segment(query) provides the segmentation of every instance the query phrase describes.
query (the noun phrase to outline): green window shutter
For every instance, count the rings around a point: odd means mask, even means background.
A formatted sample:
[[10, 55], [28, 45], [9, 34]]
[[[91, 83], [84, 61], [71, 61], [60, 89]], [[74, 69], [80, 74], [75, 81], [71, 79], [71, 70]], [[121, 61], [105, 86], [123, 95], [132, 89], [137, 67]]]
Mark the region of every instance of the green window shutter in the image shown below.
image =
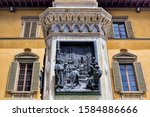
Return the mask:
[[114, 79], [115, 91], [118, 92], [122, 91], [122, 85], [121, 80], [121, 76], [119, 64], [118, 62], [112, 62], [112, 66], [113, 74]]
[[114, 34], [113, 23], [112, 23], [110, 28], [109, 37], [114, 38]]
[[25, 22], [24, 33], [24, 37], [29, 37], [30, 30], [31, 24], [31, 22]]
[[146, 86], [143, 73], [141, 63], [139, 62], [134, 62], [134, 67], [137, 80], [137, 84], [138, 84], [139, 91], [146, 91]]
[[125, 24], [128, 38], [134, 38], [134, 33], [132, 28], [131, 21], [125, 21]]
[[37, 22], [32, 22], [32, 26], [31, 30], [30, 37], [36, 37], [37, 24]]
[[38, 62], [34, 62], [33, 65], [32, 77], [31, 90], [32, 91], [38, 91], [38, 86], [39, 82], [38, 84], [39, 80], [39, 75], [40, 67], [40, 63]]
[[7, 90], [9, 92], [15, 91], [15, 84], [18, 68], [19, 70], [19, 62], [13, 62], [12, 61], [11, 66], [8, 79]]

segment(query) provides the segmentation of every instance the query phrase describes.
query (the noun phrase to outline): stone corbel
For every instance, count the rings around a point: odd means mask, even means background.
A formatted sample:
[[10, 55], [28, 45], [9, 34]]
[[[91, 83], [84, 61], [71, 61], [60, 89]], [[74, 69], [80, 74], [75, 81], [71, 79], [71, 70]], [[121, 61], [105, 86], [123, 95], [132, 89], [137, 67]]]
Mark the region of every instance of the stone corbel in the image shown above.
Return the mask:
[[66, 15], [65, 13], [64, 13], [60, 15], [61, 19], [61, 21], [66, 21], [67, 16]]
[[78, 20], [78, 14], [73, 14], [73, 21], [77, 22]]
[[97, 18], [97, 14], [96, 13], [91, 15], [93, 16], [90, 18], [92, 18], [92, 22], [96, 22], [98, 17]]
[[67, 17], [67, 21], [72, 21], [72, 15], [73, 14], [69, 13], [65, 16]]
[[79, 13], [79, 20], [82, 22], [84, 22], [85, 18], [85, 16], [82, 12], [80, 15]]
[[52, 22], [54, 19], [53, 20], [54, 14], [49, 14], [48, 17], [49, 22]]

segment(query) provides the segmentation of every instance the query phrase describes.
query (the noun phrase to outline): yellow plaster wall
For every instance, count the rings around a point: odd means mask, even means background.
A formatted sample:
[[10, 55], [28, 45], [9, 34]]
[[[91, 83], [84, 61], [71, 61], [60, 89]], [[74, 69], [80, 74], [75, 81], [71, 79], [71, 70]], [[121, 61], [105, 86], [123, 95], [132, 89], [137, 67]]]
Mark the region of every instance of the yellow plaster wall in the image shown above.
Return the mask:
[[0, 39], [0, 48], [13, 48], [11, 49], [18, 48], [43, 48], [41, 49], [46, 48], [46, 46], [43, 38], [39, 38], [37, 39]]
[[130, 10], [123, 10], [125, 11], [121, 10], [118, 11], [114, 10], [109, 10], [108, 12], [113, 16], [128, 16], [128, 20], [130, 20], [132, 25], [133, 31], [136, 38], [150, 38], [150, 11], [143, 11], [143, 9], [140, 13], [136, 13], [136, 11], [134, 10], [128, 11]]
[[[0, 9], [0, 38], [2, 37], [6, 37], [7, 39], [7, 37], [11, 38], [16, 37], [21, 37], [22, 35], [21, 36], [22, 32], [22, 16], [39, 16], [39, 14], [41, 14], [44, 10], [45, 9], [40, 10], [42, 9], [37, 10], [39, 9], [34, 10], [36, 9], [32, 10], [34, 9], [24, 10], [26, 9], [19, 9], [14, 12], [9, 12], [8, 8], [7, 10], [4, 10]], [[39, 37], [43, 37], [42, 31], [40, 27], [39, 33], [40, 31], [40, 33]]]
[[[116, 54], [120, 52], [120, 49], [128, 49], [129, 52], [134, 54], [137, 55], [138, 59], [136, 60], [139, 62], [141, 62], [144, 74], [145, 82], [146, 80], [147, 90], [146, 95], [144, 95], [144, 99], [146, 99], [150, 100], [150, 82], [149, 78], [150, 74], [150, 67], [149, 69], [150, 63], [150, 26], [150, 11], [141, 11], [140, 13], [136, 13], [136, 11], [134, 10], [129, 11], [129, 10], [109, 10], [108, 12], [113, 16], [128, 16], [128, 20], [130, 20], [132, 24], [133, 31], [135, 36], [135, 38], [143, 38], [143, 40], [115, 40], [111, 39], [107, 41], [108, 51], [109, 58], [110, 64], [111, 69], [112, 67], [111, 63], [112, 61], [112, 57]], [[114, 84], [112, 76], [112, 68], [111, 70], [112, 86], [114, 94], [114, 99], [120, 99], [120, 95], [114, 92]], [[148, 38], [148, 40], [145, 39]]]
[[[10, 95], [6, 93], [6, 86], [8, 78], [9, 70], [11, 63], [13, 60], [15, 55], [23, 52], [23, 48], [16, 48], [18, 49], [14, 48], [15, 49], [7, 48], [3, 48], [1, 49], [0, 47], [0, 100], [6, 99], [4, 100], [10, 99], [11, 96]], [[39, 56], [40, 68], [41, 70], [43, 66], [44, 51], [46, 50], [40, 48], [38, 49], [39, 48], [34, 49], [36, 48], [32, 49], [31, 47], [32, 52], [38, 55]], [[40, 99], [40, 91], [38, 91], [37, 96], [36, 94], [35, 99]]]
[[[12, 38], [13, 37], [21, 37], [22, 29], [22, 21], [21, 17], [24, 16], [38, 16], [46, 9], [29, 9], [27, 10], [23, 9], [19, 9], [15, 11], [17, 12], [9, 12], [9, 10], [4, 10], [0, 9], [0, 37], [8, 37]], [[143, 9], [140, 13], [136, 13], [136, 11], [134, 10], [128, 11], [130, 10], [118, 10], [120, 11], [112, 10], [108, 10], [109, 13], [113, 16], [128, 16], [129, 19], [132, 23], [133, 30], [136, 38], [150, 38], [149, 28], [150, 26], [150, 15], [149, 11], [143, 11]], [[39, 37], [43, 37], [42, 31], [40, 28], [40, 33]]]
[[[22, 52], [24, 48], [31, 48], [33, 53], [37, 54], [40, 58], [39, 57], [39, 62], [41, 63], [41, 67], [42, 69], [45, 44], [45, 43], [43, 38], [35, 39], [20, 39], [17, 37], [21, 37], [22, 29], [22, 22], [21, 17], [24, 16], [37, 16], [45, 10], [46, 9], [26, 10], [20, 9], [18, 10], [14, 13], [9, 12], [9, 10], [4, 10], [0, 9], [0, 39], [1, 37], [0, 44], [0, 99], [8, 99], [10, 98], [5, 91], [8, 75], [9, 68], [11, 63], [12, 62], [15, 55]], [[150, 74], [149, 70], [150, 64], [150, 40], [134, 40], [136, 41], [130, 40], [108, 40], [107, 42], [110, 65], [111, 68], [112, 56], [114, 55], [120, 52], [118, 51], [123, 48], [128, 49], [128, 51], [138, 56], [138, 61], [142, 63], [142, 65], [146, 82], [148, 91], [147, 92], [145, 96], [145, 99], [150, 99], [150, 80], [149, 78]], [[142, 11], [139, 13], [134, 12], [136, 11], [119, 11], [109, 10], [111, 11], [107, 11], [114, 16], [128, 16], [130, 21], [132, 22], [132, 25], [134, 33], [136, 38], [150, 38], [150, 12], [148, 11]], [[120, 97], [118, 94], [114, 93], [114, 99], [119, 99]], [[40, 99], [40, 95], [38, 91], [38, 95], [36, 95], [36, 99]], [[43, 37], [42, 31], [40, 29], [40, 36], [38, 37]], [[5, 38], [11, 38], [9, 39], [3, 39]]]
[[129, 49], [142, 50], [145, 49], [143, 50], [147, 49], [150, 49], [150, 40], [149, 39], [145, 40], [117, 40], [119, 39], [114, 40], [110, 39], [111, 40], [107, 40], [107, 44], [108, 50], [113, 49], [123, 49], [121, 48]]
[[[139, 47], [133, 46], [131, 50], [130, 47], [126, 47], [125, 49], [128, 49], [128, 52], [132, 53], [136, 55], [137, 55], [137, 61], [140, 62], [141, 62], [143, 71], [146, 84], [147, 88], [147, 91], [145, 96], [144, 94], [144, 99], [149, 100], [150, 100], [150, 84], [149, 86], [150, 82], [150, 77], [149, 79], [150, 73], [150, 67], [149, 69], [150, 65], [150, 47], [149, 45], [149, 48], [145, 49], [141, 49], [139, 51]], [[111, 71], [111, 75], [113, 87], [114, 97], [114, 99], [120, 99], [120, 94], [119, 96], [116, 92], [115, 94], [114, 88], [114, 84], [112, 74], [112, 60], [113, 62], [112, 58], [115, 54], [119, 53], [121, 48], [114, 48], [112, 49], [108, 49], [109, 58]], [[141, 44], [141, 48], [145, 45], [143, 45]], [[132, 42], [131, 40], [130, 43]], [[124, 42], [123, 40], [122, 42]], [[149, 43], [150, 44], [150, 40]], [[109, 46], [107, 47], [109, 48]], [[146, 42], [145, 43], [146, 45]]]
[[[44, 11], [44, 10], [39, 9], [33, 10], [28, 10], [20, 9], [15, 11], [17, 12], [11, 13], [8, 9], [2, 10], [4, 9], [0, 9], [0, 49], [0, 100], [5, 99], [10, 99], [11, 97], [10, 95], [6, 93], [6, 87], [9, 71], [10, 66], [12, 61], [13, 61], [15, 55], [20, 53], [23, 52], [24, 48], [31, 48], [33, 53], [37, 54], [40, 58], [39, 59], [41, 70], [43, 66], [43, 61], [45, 50], [45, 45], [44, 38], [30, 39], [21, 39], [22, 27], [22, 21], [21, 17], [24, 16], [40, 16], [38, 15]], [[40, 99], [40, 91], [38, 91], [34, 98], [36, 99]], [[42, 31], [40, 26], [40, 32], [39, 37], [43, 37]]]
[[112, 71], [112, 63], [113, 59], [112, 58], [114, 55], [119, 53], [120, 51], [120, 49], [127, 49], [128, 51], [129, 52], [135, 54], [137, 57], [137, 61], [140, 62], [141, 62], [143, 71], [146, 84], [147, 88], [147, 91], [145, 95], [144, 94], [144, 99], [149, 100], [150, 100], [150, 77], [149, 79], [150, 73], [150, 40], [107, 40], [108, 56], [109, 56], [110, 68], [111, 72], [110, 70], [112, 81], [112, 87], [114, 94], [113, 92], [114, 99], [120, 99], [120, 95], [116, 93], [115, 93], [114, 89], [114, 85]]

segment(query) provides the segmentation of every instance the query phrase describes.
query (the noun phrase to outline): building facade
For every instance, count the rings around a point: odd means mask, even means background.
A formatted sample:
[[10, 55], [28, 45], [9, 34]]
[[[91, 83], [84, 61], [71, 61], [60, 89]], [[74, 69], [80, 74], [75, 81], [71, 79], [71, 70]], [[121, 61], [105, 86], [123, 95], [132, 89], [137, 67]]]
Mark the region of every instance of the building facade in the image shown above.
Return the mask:
[[[150, 73], [149, 71], [150, 61], [149, 63], [150, 55], [150, 34], [149, 30], [150, 22], [150, 2], [147, 0], [139, 2], [138, 1], [130, 2], [127, 0], [112, 0], [112, 3], [108, 0], [105, 1], [101, 0], [84, 0], [82, 1], [78, 0], [73, 2], [70, 0], [54, 0], [56, 1], [48, 0], [37, 1], [31, 0], [24, 0], [24, 2], [14, 1], [12, 2], [8, 0], [8, 2], [0, 1], [0, 79], [0, 100], [23, 99], [35, 99], [39, 100], [44, 99], [50, 100], [65, 99], [103, 100], [112, 99], [116, 100], [127, 99], [138, 99], [150, 100], [149, 87], [150, 82], [149, 77]], [[80, 65], [82, 62], [78, 65], [78, 59], [88, 57], [87, 61], [92, 59], [87, 55], [96, 57], [96, 63], [100, 68], [102, 74], [98, 81], [99, 85], [97, 89], [90, 88], [85, 90], [84, 82], [90, 82], [90, 80], [85, 80], [84, 76], [86, 73], [79, 73], [82, 77], [79, 81], [80, 86], [74, 86], [70, 88], [69, 85], [70, 80], [65, 80], [66, 84], [62, 83], [66, 88], [56, 88], [57, 81], [56, 78], [56, 64], [58, 64], [57, 60], [61, 55], [61, 59], [66, 62], [66, 60], [73, 59], [75, 64], [80, 71], [81, 72]], [[59, 49], [61, 49], [61, 54], [58, 53]], [[87, 67], [82, 70], [86, 72]], [[68, 47], [71, 51], [67, 52]], [[89, 75], [87, 72], [88, 79], [90, 79]], [[72, 62], [66, 64], [72, 65]], [[68, 72], [71, 74], [72, 71]]]

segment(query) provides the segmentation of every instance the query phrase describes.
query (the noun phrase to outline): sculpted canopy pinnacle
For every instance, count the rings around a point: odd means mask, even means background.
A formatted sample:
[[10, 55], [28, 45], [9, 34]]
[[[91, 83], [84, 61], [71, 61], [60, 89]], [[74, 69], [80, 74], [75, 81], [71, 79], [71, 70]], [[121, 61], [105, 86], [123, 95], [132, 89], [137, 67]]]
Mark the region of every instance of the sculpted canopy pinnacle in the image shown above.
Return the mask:
[[55, 0], [53, 3], [53, 7], [97, 7], [98, 5], [97, 1], [95, 0]]

